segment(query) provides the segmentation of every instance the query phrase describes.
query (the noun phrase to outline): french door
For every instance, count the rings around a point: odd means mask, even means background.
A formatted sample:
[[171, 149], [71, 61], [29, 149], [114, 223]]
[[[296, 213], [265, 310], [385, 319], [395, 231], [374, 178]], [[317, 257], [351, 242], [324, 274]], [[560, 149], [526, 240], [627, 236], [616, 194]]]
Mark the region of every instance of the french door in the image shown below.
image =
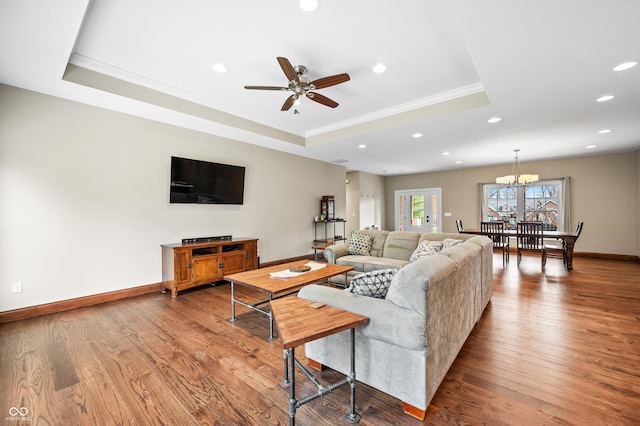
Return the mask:
[[441, 232], [442, 213], [441, 212], [441, 188], [432, 188], [428, 189], [408, 190], [395, 190], [395, 230], [425, 233], [430, 233]]

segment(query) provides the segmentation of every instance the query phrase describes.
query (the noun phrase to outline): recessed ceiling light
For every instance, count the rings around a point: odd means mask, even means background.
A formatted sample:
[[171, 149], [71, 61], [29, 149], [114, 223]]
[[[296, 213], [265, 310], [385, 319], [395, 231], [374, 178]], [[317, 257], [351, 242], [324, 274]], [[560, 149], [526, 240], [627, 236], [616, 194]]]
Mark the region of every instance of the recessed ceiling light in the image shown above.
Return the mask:
[[462, 164], [464, 162], [460, 160], [459, 160], [454, 163], [458, 164]]
[[382, 73], [386, 71], [386, 67], [384, 64], [378, 63], [380, 64], [375, 65], [373, 69], [373, 72], [376, 73]]
[[451, 154], [448, 152], [443, 152], [442, 154], [443, 156], [447, 156]]
[[500, 117], [493, 117], [489, 119], [488, 122], [489, 123], [493, 124], [494, 123], [500, 122], [503, 119]]
[[612, 129], [603, 129], [597, 132], [600, 134], [604, 134], [612, 132]]
[[635, 67], [638, 63], [639, 62], [632, 61], [628, 62], [622, 63], [612, 69], [615, 71], [621, 71], [629, 69]]
[[212, 65], [212, 69], [217, 72], [220, 73], [224, 73], [228, 71], [227, 67], [224, 65], [220, 63], [216, 63]]
[[308, 12], [312, 12], [318, 9], [319, 4], [318, 0], [300, 0], [299, 4], [301, 9], [304, 11]]
[[593, 149], [597, 147], [597, 145], [590, 145], [586, 146], [586, 149]]
[[358, 148], [362, 149], [366, 148], [366, 145], [365, 144], [361, 144], [357, 146], [359, 147]]
[[423, 136], [423, 134], [421, 133], [417, 133], [419, 132], [415, 133], [411, 136], [414, 138], [419, 138]]
[[605, 95], [595, 100], [598, 102], [605, 102], [611, 100], [616, 96], [613, 95]]

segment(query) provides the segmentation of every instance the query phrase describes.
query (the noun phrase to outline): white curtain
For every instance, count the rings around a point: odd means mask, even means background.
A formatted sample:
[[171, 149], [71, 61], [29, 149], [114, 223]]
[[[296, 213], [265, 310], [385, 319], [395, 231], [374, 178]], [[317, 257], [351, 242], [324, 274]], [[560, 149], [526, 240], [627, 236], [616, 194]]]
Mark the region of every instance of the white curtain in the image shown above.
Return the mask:
[[[480, 222], [488, 220], [487, 219], [487, 208], [484, 197], [485, 197], [484, 190], [484, 185], [486, 184], [480, 183], [478, 185], [479, 189], [478, 194], [479, 192], [479, 200], [481, 208], [481, 216]], [[480, 228], [480, 224], [478, 224], [478, 228]]]
[[571, 213], [571, 209], [570, 182], [570, 178], [571, 177], [567, 176], [562, 179], [562, 204], [564, 209], [563, 220], [563, 227], [562, 231], [570, 232], [572, 230]]

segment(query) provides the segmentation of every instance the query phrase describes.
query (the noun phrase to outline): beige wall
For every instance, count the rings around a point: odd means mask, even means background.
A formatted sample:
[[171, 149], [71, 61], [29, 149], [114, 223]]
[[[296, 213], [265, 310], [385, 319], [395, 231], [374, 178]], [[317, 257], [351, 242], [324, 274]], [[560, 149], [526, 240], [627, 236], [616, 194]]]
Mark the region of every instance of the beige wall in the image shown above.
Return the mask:
[[[585, 222], [583, 232], [576, 245], [576, 251], [585, 252], [631, 255], [639, 255], [640, 242], [638, 217], [640, 212], [640, 154], [636, 152], [536, 162], [522, 163], [523, 172], [537, 173], [543, 179], [557, 178], [565, 176], [571, 176], [571, 223], [573, 228], [579, 219]], [[497, 166], [390, 177], [386, 177], [386, 229], [393, 229], [394, 203], [394, 190], [442, 187], [442, 212], [451, 212], [451, 217], [443, 217], [443, 232], [455, 232], [455, 219], [462, 219], [465, 227], [477, 228], [480, 221], [480, 206], [479, 183], [495, 182], [495, 176], [501, 176], [510, 171], [510, 165]]]
[[[321, 162], [43, 95], [0, 84], [0, 302], [2, 311], [154, 283], [161, 281], [161, 244], [179, 242], [182, 238], [224, 235], [259, 238], [259, 250], [262, 263], [312, 252], [313, 217], [319, 214], [319, 200], [323, 194], [336, 196], [336, 215], [343, 218], [346, 214], [345, 167]], [[171, 155], [246, 166], [245, 203], [240, 206], [170, 204], [168, 200]], [[24, 293], [11, 294], [11, 282], [23, 282]]]

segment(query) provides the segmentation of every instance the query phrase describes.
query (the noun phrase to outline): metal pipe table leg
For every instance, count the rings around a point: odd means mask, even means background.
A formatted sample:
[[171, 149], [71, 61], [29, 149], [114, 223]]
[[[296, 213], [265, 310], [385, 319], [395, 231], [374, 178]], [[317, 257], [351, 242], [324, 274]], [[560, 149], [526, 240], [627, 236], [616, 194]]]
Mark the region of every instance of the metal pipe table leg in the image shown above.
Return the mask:
[[289, 381], [288, 350], [283, 350], [283, 354], [284, 366], [283, 370], [284, 372], [284, 377], [282, 381], [281, 382], [281, 387], [288, 387], [290, 382]]
[[[274, 319], [273, 314], [270, 309], [268, 312], [269, 324], [269, 336], [268, 341], [272, 341], [275, 340], [274, 333]], [[269, 304], [272, 300], [272, 294], [269, 294]]]
[[235, 310], [235, 301], [234, 282], [232, 281], [230, 282], [231, 290], [231, 315], [230, 322], [234, 322], [236, 321]]
[[295, 417], [296, 407], [298, 402], [295, 396], [295, 355], [294, 348], [287, 349], [288, 367], [290, 379], [289, 382], [290, 391], [289, 404], [289, 408], [290, 426], [295, 426]]
[[356, 384], [355, 369], [355, 329], [353, 328], [349, 331], [351, 331], [351, 356], [350, 371], [348, 379], [350, 386], [350, 411], [345, 415], [347, 422], [354, 424], [360, 422], [361, 416], [355, 412], [355, 388]]

